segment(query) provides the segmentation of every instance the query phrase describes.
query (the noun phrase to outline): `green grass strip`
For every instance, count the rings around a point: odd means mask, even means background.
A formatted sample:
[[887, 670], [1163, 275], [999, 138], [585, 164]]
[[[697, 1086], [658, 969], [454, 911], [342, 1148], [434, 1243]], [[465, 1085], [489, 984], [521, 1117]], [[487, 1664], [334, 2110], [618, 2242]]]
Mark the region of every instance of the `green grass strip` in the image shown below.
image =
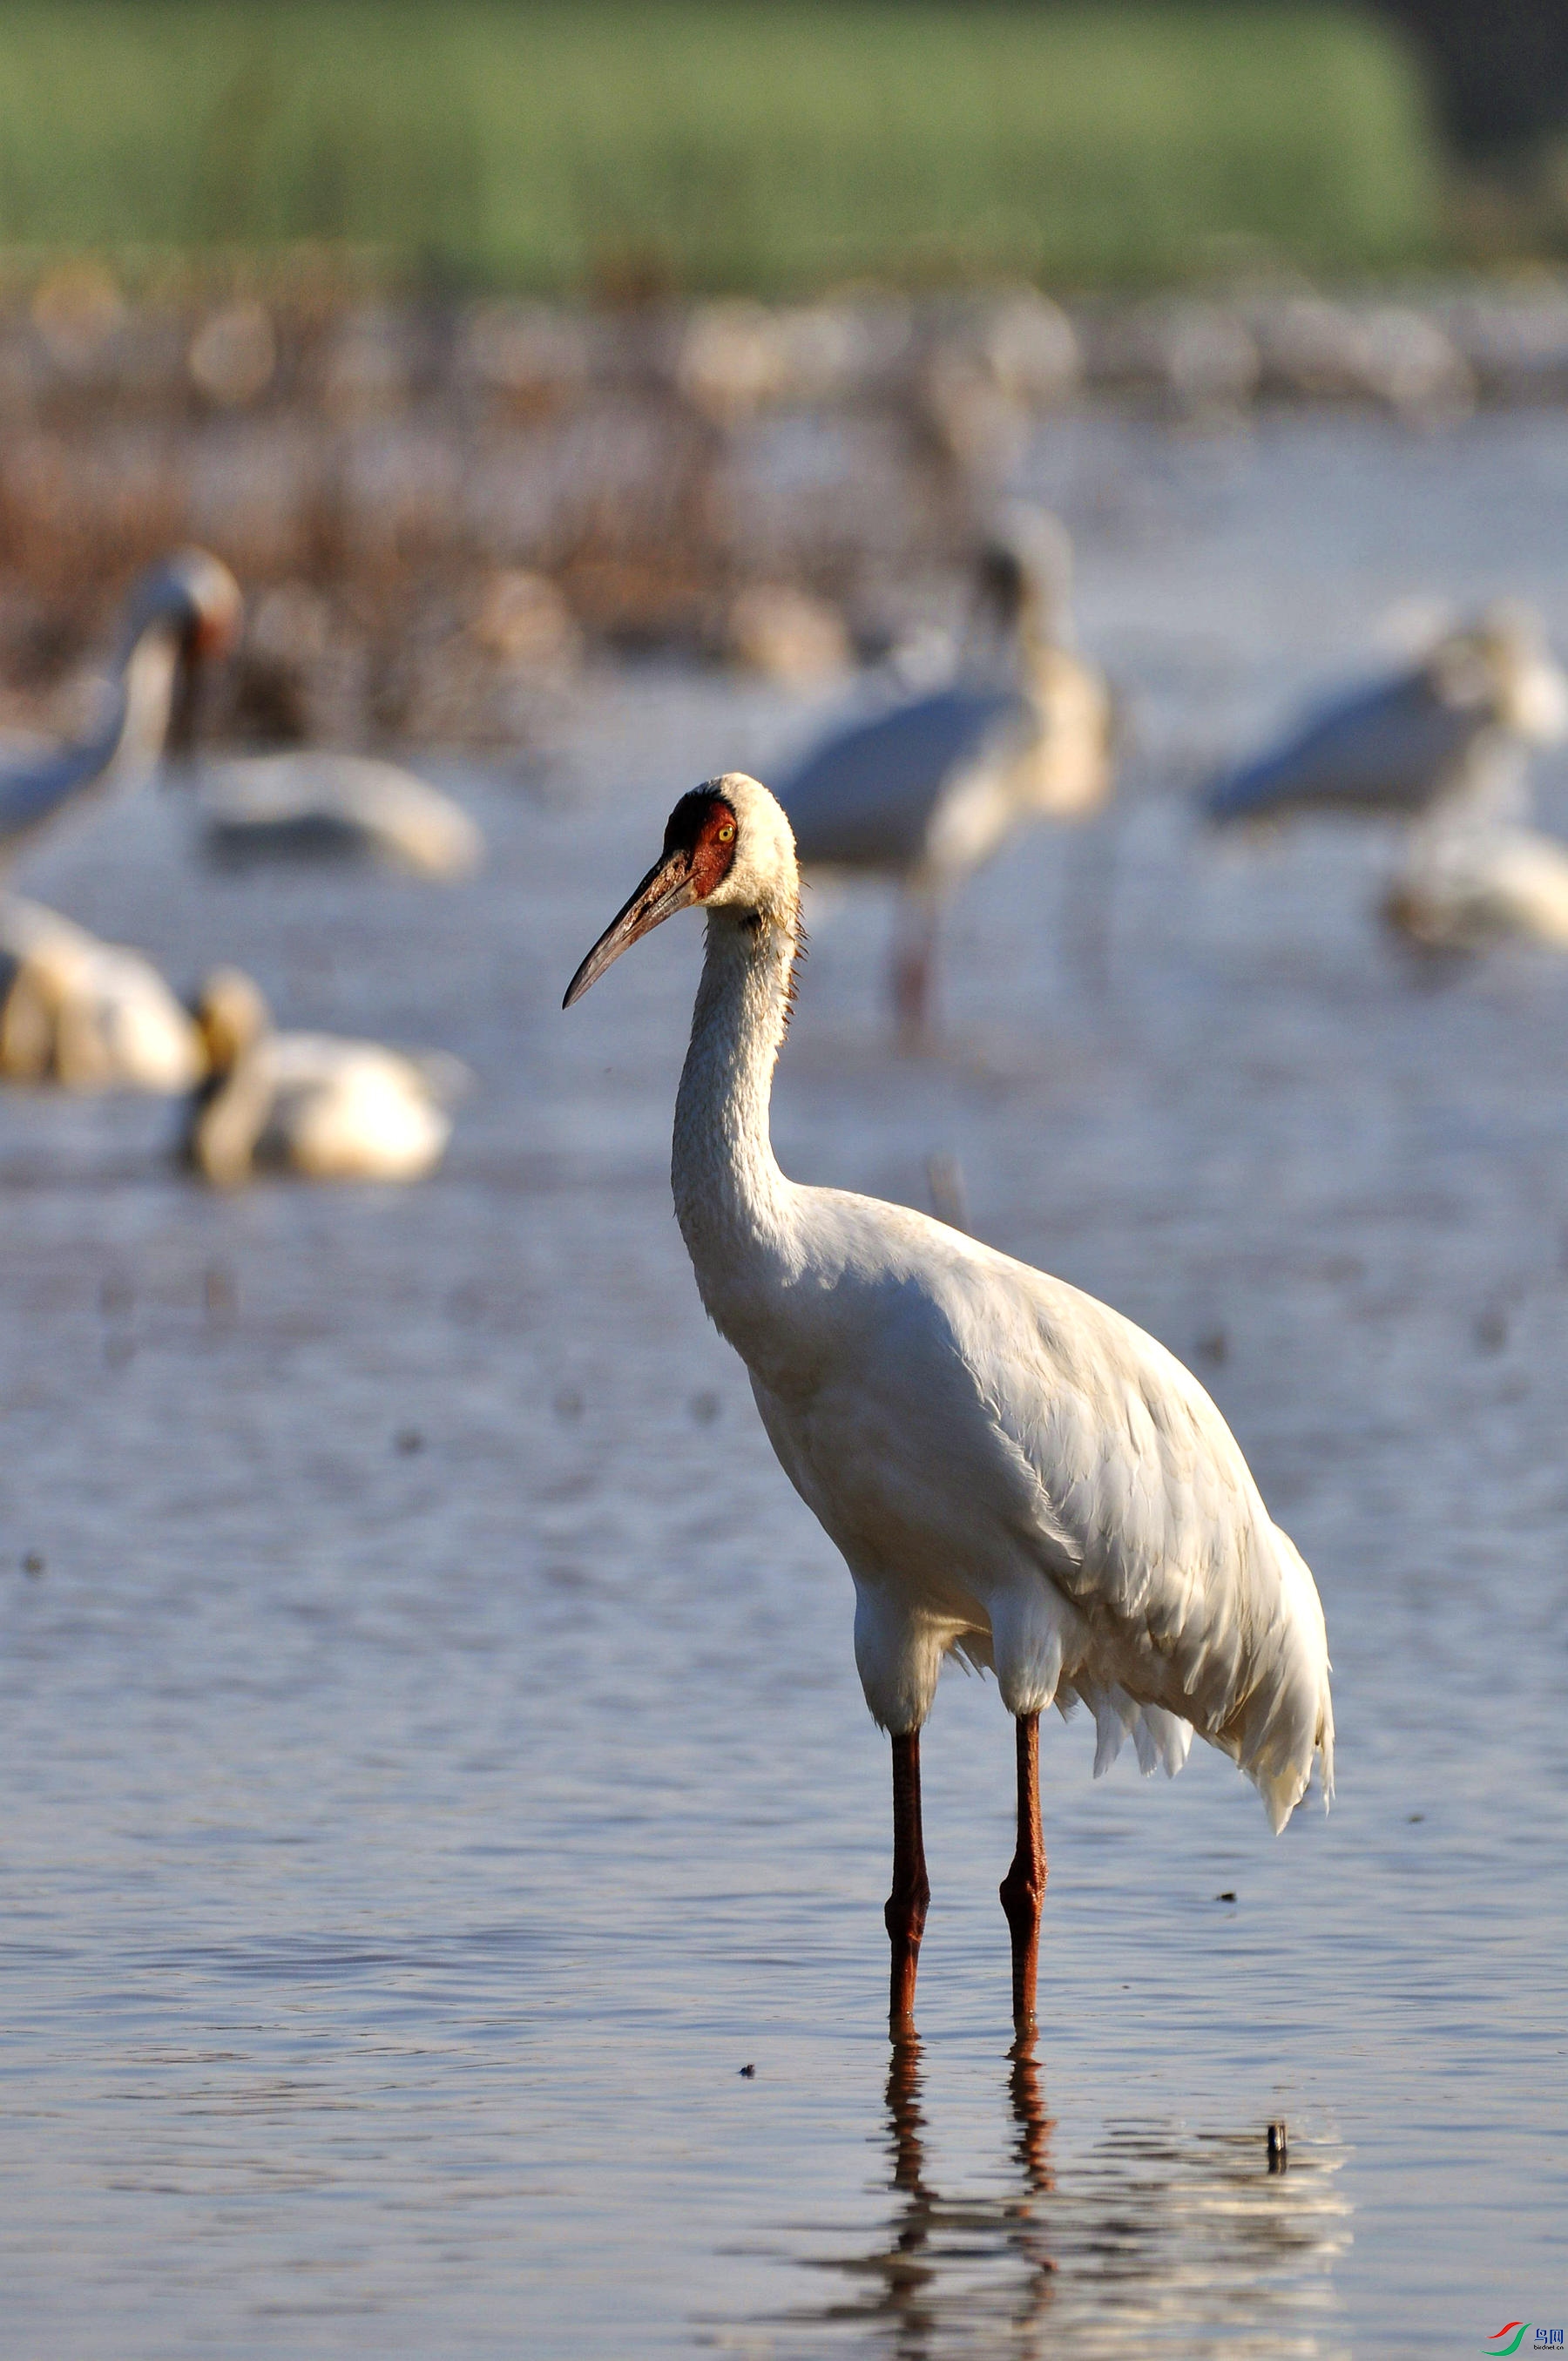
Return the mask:
[[1330, 7], [939, 5], [937, 0], [652, 0], [506, 5], [498, 1], [255, 0], [244, 6], [154, 0], [14, 0], [0, 12], [0, 242], [47, 248], [212, 250], [323, 239], [385, 249], [407, 273], [431, 269], [467, 282], [566, 292], [640, 274], [685, 289], [784, 291], [872, 274], [915, 282], [970, 272], [1018, 272], [1054, 284], [1179, 277], [1255, 258], [1342, 269], [1396, 267], [1432, 250], [1440, 204], [1435, 149], [1418, 79], [1399, 44], [1368, 19]]

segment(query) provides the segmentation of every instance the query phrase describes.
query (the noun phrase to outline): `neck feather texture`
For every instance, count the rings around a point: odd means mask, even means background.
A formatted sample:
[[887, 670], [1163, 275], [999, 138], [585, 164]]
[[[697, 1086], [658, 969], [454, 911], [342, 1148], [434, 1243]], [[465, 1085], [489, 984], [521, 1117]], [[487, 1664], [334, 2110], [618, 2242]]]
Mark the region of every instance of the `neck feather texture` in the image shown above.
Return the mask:
[[770, 914], [718, 908], [708, 913], [706, 957], [675, 1108], [671, 1180], [677, 1217], [709, 1316], [750, 1361], [750, 1313], [759, 1292], [788, 1260], [792, 1186], [779, 1170], [771, 1145], [769, 1116], [773, 1072], [787, 1021], [793, 964], [798, 947], [798, 905]]
[[168, 730], [177, 660], [175, 646], [168, 631], [145, 634], [131, 652], [99, 725], [82, 741], [16, 768], [0, 783], [0, 843], [8, 849], [19, 843], [71, 803], [139, 785], [156, 765]]
[[125, 666], [120, 709], [104, 733], [102, 741], [106, 758], [105, 783], [122, 786], [139, 785], [155, 768], [163, 751], [170, 726], [180, 653], [172, 631], [160, 628], [144, 632], [132, 650]]

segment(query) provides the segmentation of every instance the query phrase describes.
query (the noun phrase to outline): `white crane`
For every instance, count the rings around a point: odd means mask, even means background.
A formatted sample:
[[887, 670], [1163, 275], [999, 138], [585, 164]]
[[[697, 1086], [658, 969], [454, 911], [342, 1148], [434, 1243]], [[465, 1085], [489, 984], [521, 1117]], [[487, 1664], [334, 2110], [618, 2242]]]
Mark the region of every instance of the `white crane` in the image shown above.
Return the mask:
[[1071, 648], [1068, 609], [1072, 550], [1065, 531], [1053, 517], [1025, 511], [981, 554], [980, 586], [1003, 658], [940, 688], [833, 731], [779, 786], [803, 866], [888, 876], [900, 884], [903, 900], [892, 975], [892, 996], [901, 1034], [917, 1041], [927, 1031], [938, 907], [948, 893], [1018, 829], [1035, 818], [1079, 818], [1097, 809], [1112, 791], [1112, 708], [1103, 679]]
[[1475, 951], [1510, 936], [1568, 948], [1568, 847], [1518, 823], [1528, 809], [1527, 770], [1530, 751], [1568, 735], [1568, 682], [1550, 653], [1539, 618], [1528, 609], [1507, 603], [1442, 636], [1415, 665], [1312, 709], [1278, 747], [1213, 782], [1204, 797], [1207, 815], [1218, 824], [1276, 819], [1306, 811], [1398, 816], [1409, 821], [1400, 864], [1381, 907], [1388, 922], [1423, 948]]
[[284, 1172], [316, 1180], [410, 1181], [426, 1177], [441, 1160], [452, 1129], [447, 1105], [469, 1079], [459, 1060], [439, 1056], [415, 1058], [365, 1041], [274, 1031], [265, 998], [251, 979], [236, 969], [222, 969], [206, 978], [195, 1011], [208, 1062], [208, 1076], [193, 1098], [185, 1149], [187, 1160], [215, 1186], [236, 1187], [261, 1171]]
[[152, 774], [163, 752], [181, 664], [215, 659], [231, 649], [238, 634], [242, 609], [240, 593], [226, 566], [202, 550], [181, 551], [144, 577], [133, 594], [121, 658], [99, 725], [75, 744], [39, 752], [30, 749], [0, 760], [0, 857], [8, 857], [71, 807], [142, 785]]
[[[99, 941], [85, 930], [27, 900], [0, 895], [0, 1074], [8, 1080], [54, 1082], [73, 1090], [132, 1089], [173, 1093], [191, 1088], [205, 1062], [194, 1025], [160, 974], [137, 952]], [[133, 594], [121, 659], [99, 725], [74, 745], [15, 752], [0, 761], [0, 860], [20, 850], [69, 812], [141, 785], [153, 772], [165, 742], [181, 670], [225, 654], [238, 634], [241, 596], [227, 568], [204, 552], [187, 549], [145, 576]]]
[[478, 867], [485, 849], [480, 830], [453, 797], [403, 767], [383, 760], [328, 750], [302, 749], [270, 754], [236, 756], [203, 765], [197, 796], [205, 842], [211, 856], [230, 866], [272, 859], [356, 860], [418, 877], [444, 881], [466, 877]]
[[1203, 801], [1207, 816], [1217, 823], [1273, 819], [1309, 810], [1398, 815], [1417, 818], [1454, 807], [1507, 818], [1517, 806], [1530, 747], [1557, 741], [1568, 731], [1568, 683], [1550, 653], [1539, 618], [1528, 607], [1500, 603], [1470, 625], [1443, 633], [1418, 663], [1311, 708], [1278, 746], [1212, 782]]
[[843, 1554], [854, 1581], [856, 1659], [871, 1713], [892, 1736], [894, 1826], [891, 2013], [895, 2032], [909, 2026], [928, 1890], [921, 1838], [918, 1740], [947, 1653], [992, 1669], [1017, 1727], [1018, 1845], [1001, 1894], [1011, 1928], [1014, 2020], [1031, 2023], [1046, 1862], [1038, 1814], [1039, 1713], [1083, 1700], [1096, 1714], [1101, 1769], [1131, 1732], [1144, 1767], [1179, 1768], [1195, 1729], [1252, 1776], [1277, 1830], [1307, 1790], [1314, 1758], [1332, 1794], [1332, 1723], [1323, 1615], [1310, 1573], [1288, 1538], [1270, 1520], [1237, 1445], [1201, 1386], [1162, 1346], [1096, 1301], [910, 1209], [788, 1180], [774, 1160], [768, 1130], [772, 1077], [788, 1015], [798, 940], [798, 871], [789, 825], [778, 802], [753, 779], [730, 773], [684, 796], [670, 818], [661, 857], [578, 969], [565, 998], [568, 1006], [630, 945], [676, 910], [698, 905], [707, 912], [706, 957], [675, 1111], [672, 1180], [677, 1216], [707, 1312], [747, 1364], [762, 1422], [785, 1472]]

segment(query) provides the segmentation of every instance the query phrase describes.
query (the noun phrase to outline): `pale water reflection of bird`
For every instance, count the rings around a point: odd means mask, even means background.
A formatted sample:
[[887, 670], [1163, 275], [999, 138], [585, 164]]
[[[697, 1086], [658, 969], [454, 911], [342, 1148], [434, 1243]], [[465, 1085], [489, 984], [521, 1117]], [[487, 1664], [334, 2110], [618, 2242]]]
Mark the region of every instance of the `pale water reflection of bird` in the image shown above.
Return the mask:
[[1318, 2333], [1332, 2304], [1334, 2271], [1352, 2244], [1352, 2204], [1342, 2180], [1344, 2152], [1330, 2133], [1272, 2153], [1262, 2124], [1203, 2131], [1155, 2113], [1105, 2124], [1090, 2142], [1080, 2104], [1073, 2137], [1058, 2144], [1036, 2035], [1016, 2037], [1008, 2052], [1005, 2097], [1012, 2121], [1011, 2157], [955, 2183], [950, 2137], [932, 2139], [921, 2042], [912, 2034], [894, 2042], [885, 2088], [883, 2178], [888, 2205], [870, 2234], [850, 2222], [820, 2222], [796, 2259], [809, 2276], [810, 2296], [773, 2317], [786, 2350], [817, 2351], [825, 2332], [872, 2331], [873, 2349], [906, 2361], [939, 2361], [949, 2355], [1230, 2351], [1244, 2354], [1321, 2352]]
[[[31, 903], [9, 897], [0, 904], [0, 1071], [6, 1079], [53, 1082], [76, 1090], [129, 1089], [177, 1093], [192, 1087], [205, 1067], [200, 1039], [189, 1015], [150, 963], [134, 951], [100, 942], [83, 929]], [[133, 594], [121, 659], [100, 723], [74, 745], [16, 754], [0, 763], [0, 856], [20, 851], [67, 814], [145, 783], [162, 752], [182, 668], [215, 659], [231, 648], [239, 628], [241, 597], [225, 566], [203, 552], [188, 549], [146, 575]]]
[[320, 1035], [277, 1033], [260, 989], [240, 972], [225, 968], [206, 979], [196, 1009], [210, 1070], [193, 1102], [185, 1148], [187, 1159], [205, 1179], [219, 1186], [236, 1186], [267, 1170], [318, 1180], [410, 1181], [425, 1177], [440, 1161], [453, 1127], [447, 1104], [466, 1084], [466, 1072], [455, 1059], [410, 1057], [372, 1043]]
[[917, 1042], [928, 1030], [938, 910], [953, 887], [1032, 818], [1078, 819], [1098, 809], [1112, 791], [1112, 708], [1102, 677], [1071, 649], [1068, 610], [1071, 555], [1068, 535], [1054, 518], [1026, 511], [981, 553], [979, 581], [992, 635], [990, 660], [971, 666], [951, 684], [842, 727], [822, 741], [778, 787], [804, 866], [889, 877], [903, 889], [891, 992], [902, 1037]]
[[270, 754], [233, 757], [203, 764], [197, 792], [205, 846], [214, 858], [231, 866], [279, 859], [361, 861], [423, 878], [450, 881], [472, 873], [481, 862], [485, 843], [477, 824], [453, 797], [400, 765], [378, 759], [326, 750], [302, 749]]
[[[893, 2330], [900, 2358], [947, 2351], [946, 2336], [960, 2313], [972, 2337], [977, 2311], [1029, 2340], [1020, 2350], [1035, 2351], [1034, 2335], [1044, 2328], [1058, 2290], [1057, 2242], [1050, 2211], [1040, 2203], [1056, 2187], [1050, 2143], [1055, 2126], [1047, 2113], [1035, 2034], [1019, 2036], [1009, 2055], [1008, 2093], [1015, 2131], [1016, 2182], [1003, 2193], [945, 2194], [933, 2181], [928, 2162], [921, 2042], [912, 2032], [894, 2043], [885, 2092], [887, 2176], [894, 2208], [869, 2250], [811, 2252], [813, 2277], [842, 2277], [849, 2285], [833, 2299], [828, 2316], [840, 2330], [848, 2323]], [[806, 2310], [789, 2314], [789, 2326], [823, 2325], [820, 2313]]]
[[1332, 1725], [1323, 1617], [1312, 1578], [1290, 1541], [1270, 1520], [1236, 1444], [1198, 1382], [1159, 1345], [1099, 1302], [915, 1211], [785, 1179], [769, 1140], [772, 1079], [794, 989], [799, 913], [798, 871], [787, 818], [757, 781], [731, 773], [685, 796], [671, 816], [661, 857], [576, 972], [568, 1006], [629, 947], [677, 909], [707, 910], [707, 953], [676, 1106], [672, 1168], [676, 1213], [707, 1312], [747, 1364], [762, 1422], [785, 1472], [844, 1555], [854, 1581], [856, 1659], [870, 1709], [892, 1738], [894, 1842], [890, 2007], [894, 2028], [909, 2025], [928, 1891], [921, 1834], [919, 1738], [947, 1653], [992, 1668], [1016, 1726], [1018, 1849], [1001, 1892], [1012, 1933], [1014, 2022], [1032, 2023], [1046, 1864], [1038, 1812], [1038, 1722], [1044, 1708], [1089, 1704], [1099, 1724], [1099, 1768], [1132, 1733], [1144, 1768], [1179, 1769], [1195, 1729], [1252, 1776], [1277, 1830], [1307, 1790], [1314, 1760], [1332, 1793]]

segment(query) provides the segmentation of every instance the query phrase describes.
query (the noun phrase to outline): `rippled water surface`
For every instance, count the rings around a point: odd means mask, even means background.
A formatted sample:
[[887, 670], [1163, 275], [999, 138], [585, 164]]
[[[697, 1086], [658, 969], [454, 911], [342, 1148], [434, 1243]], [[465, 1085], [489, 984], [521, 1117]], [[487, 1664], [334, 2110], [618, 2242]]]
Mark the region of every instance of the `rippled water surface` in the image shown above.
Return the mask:
[[[1568, 964], [1515, 952], [1453, 977], [1409, 971], [1368, 918], [1388, 843], [1311, 829], [1263, 853], [1200, 842], [1174, 788], [1322, 674], [1360, 660], [1390, 604], [1431, 590], [1533, 594], [1568, 640], [1568, 443], [1558, 421], [1486, 422], [1440, 438], [1313, 421], [1230, 438], [1077, 427], [1035, 456], [1081, 540], [1083, 631], [1126, 687], [1135, 745], [1121, 813], [1077, 840], [1036, 833], [968, 890], [950, 928], [947, 1049], [920, 1061], [888, 1053], [877, 998], [888, 911], [878, 896], [813, 896], [806, 991], [780, 1074], [777, 1143], [794, 1172], [922, 1202], [928, 1155], [959, 1157], [978, 1231], [1112, 1300], [1195, 1363], [1319, 1577], [1336, 1664], [1341, 1802], [1272, 1839], [1253, 1793], [1203, 1748], [1175, 1784], [1091, 1779], [1091, 1735], [1053, 1723], [1044, 1746], [1050, 1884], [1038, 2045], [1010, 2056], [1006, 1936], [994, 1889], [1010, 1850], [1011, 1734], [992, 1686], [946, 1678], [925, 1748], [932, 1906], [916, 2054], [885, 2045], [886, 1752], [858, 1696], [847, 1576], [771, 1460], [739, 1366], [704, 1323], [667, 1201], [666, 1132], [698, 951], [696, 924], [673, 925], [562, 1018], [565, 976], [651, 857], [674, 794], [719, 766], [769, 767], [816, 719], [783, 697], [657, 671], [608, 678], [549, 762], [465, 783], [495, 848], [485, 876], [453, 892], [330, 875], [214, 882], [198, 870], [174, 799], [152, 798], [35, 859], [21, 884], [190, 977], [220, 954], [253, 965], [288, 1019], [459, 1050], [480, 1078], [442, 1177], [416, 1192], [197, 1194], [167, 1170], [168, 1109], [10, 1095], [0, 1107], [2, 1683], [0, 2249], [8, 2351], [49, 2361], [180, 2356], [1331, 2354], [1477, 2350], [1498, 2321], [1568, 2319], [1564, 1849], [1568, 1835]], [[1268, 2171], [1264, 2126], [1286, 2117], [1289, 2169]]]

